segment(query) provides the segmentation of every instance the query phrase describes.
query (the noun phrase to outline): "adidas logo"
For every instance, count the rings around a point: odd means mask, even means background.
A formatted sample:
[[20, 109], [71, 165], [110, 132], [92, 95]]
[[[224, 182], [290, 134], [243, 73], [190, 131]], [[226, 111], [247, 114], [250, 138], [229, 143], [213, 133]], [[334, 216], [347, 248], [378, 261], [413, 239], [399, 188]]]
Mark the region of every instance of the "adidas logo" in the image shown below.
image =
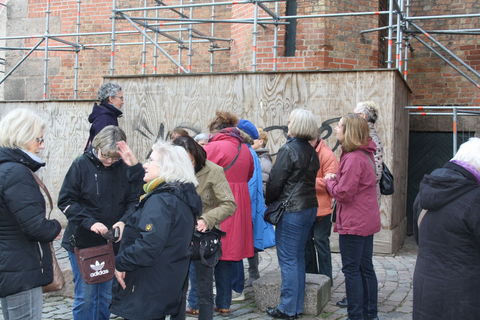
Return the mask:
[[95, 261], [95, 264], [91, 264], [90, 267], [91, 269], [95, 271], [95, 272], [90, 273], [90, 276], [91, 278], [110, 273], [108, 269], [102, 270], [105, 265], [105, 262], [103, 261], [100, 263], [99, 261]]

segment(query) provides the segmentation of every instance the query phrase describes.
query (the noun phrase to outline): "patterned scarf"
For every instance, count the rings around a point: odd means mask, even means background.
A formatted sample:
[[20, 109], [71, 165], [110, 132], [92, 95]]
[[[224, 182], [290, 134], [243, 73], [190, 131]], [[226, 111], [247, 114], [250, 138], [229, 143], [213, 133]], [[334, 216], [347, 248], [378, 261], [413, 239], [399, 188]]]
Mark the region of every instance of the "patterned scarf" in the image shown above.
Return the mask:
[[140, 201], [141, 201], [153, 191], [161, 184], [165, 182], [165, 180], [159, 177], [158, 177], [144, 184], [143, 189], [145, 193], [146, 194], [141, 195], [140, 197]]

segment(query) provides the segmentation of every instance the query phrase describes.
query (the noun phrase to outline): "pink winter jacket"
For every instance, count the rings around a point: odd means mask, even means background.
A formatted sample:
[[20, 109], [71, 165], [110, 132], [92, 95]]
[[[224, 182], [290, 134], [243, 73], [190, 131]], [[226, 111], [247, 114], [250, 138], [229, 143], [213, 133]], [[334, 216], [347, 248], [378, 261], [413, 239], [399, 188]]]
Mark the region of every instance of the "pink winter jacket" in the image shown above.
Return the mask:
[[377, 194], [376, 178], [373, 155], [376, 149], [375, 143], [370, 139], [367, 146], [363, 146], [352, 152], [342, 153], [340, 160], [339, 170], [335, 179], [327, 181], [327, 189], [330, 195], [337, 200], [337, 215], [334, 230], [340, 234], [346, 234], [364, 236], [368, 236], [380, 231], [381, 226]]

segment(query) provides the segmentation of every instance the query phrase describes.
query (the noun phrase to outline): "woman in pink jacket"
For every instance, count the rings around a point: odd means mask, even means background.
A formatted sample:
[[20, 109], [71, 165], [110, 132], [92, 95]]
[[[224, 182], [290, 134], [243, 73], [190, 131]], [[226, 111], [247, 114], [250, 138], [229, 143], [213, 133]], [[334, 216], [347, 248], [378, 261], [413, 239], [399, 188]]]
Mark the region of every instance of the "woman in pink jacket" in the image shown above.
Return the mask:
[[363, 320], [378, 319], [377, 312], [378, 283], [372, 261], [373, 249], [373, 235], [380, 230], [380, 218], [376, 190], [376, 180], [374, 159], [373, 155], [376, 149], [376, 145], [369, 136], [369, 128], [366, 120], [354, 114], [349, 114], [341, 118], [335, 130], [337, 138], [342, 146], [342, 152], [338, 174], [326, 174], [327, 190], [337, 201], [335, 231], [339, 233], [339, 242], [342, 261], [342, 271], [345, 276], [345, 281], [348, 304], [348, 320]]

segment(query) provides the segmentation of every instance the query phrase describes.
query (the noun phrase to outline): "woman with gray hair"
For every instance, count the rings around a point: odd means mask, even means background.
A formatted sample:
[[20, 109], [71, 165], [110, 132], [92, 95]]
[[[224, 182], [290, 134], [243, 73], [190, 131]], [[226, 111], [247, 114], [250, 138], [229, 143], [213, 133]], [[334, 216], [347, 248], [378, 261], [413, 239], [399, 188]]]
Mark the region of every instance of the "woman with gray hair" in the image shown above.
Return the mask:
[[454, 157], [441, 168], [435, 170], [430, 174], [425, 175], [420, 185], [420, 189], [414, 204], [415, 219], [414, 224], [415, 235], [419, 248], [413, 279], [413, 320], [435, 319], [444, 320], [452, 320], [456, 319], [469, 320], [478, 319], [480, 314], [480, 298], [477, 291], [480, 286], [480, 216], [479, 212], [480, 204], [480, 138], [470, 138], [467, 142], [463, 143]]
[[122, 89], [118, 84], [112, 83], [105, 83], [100, 88], [97, 94], [100, 104], [95, 103], [91, 113], [88, 118], [88, 120], [91, 124], [88, 141], [85, 150], [90, 146], [95, 136], [105, 127], [109, 125], [118, 126], [118, 118], [122, 116], [121, 108], [123, 107], [124, 101]]
[[[383, 145], [381, 141], [375, 128], [375, 124], [377, 120], [378, 116], [378, 107], [376, 103], [372, 101], [363, 101], [359, 102], [353, 112], [359, 115], [367, 121], [369, 128], [370, 132], [370, 136], [375, 144], [376, 148], [374, 155], [376, 178], [377, 176], [377, 184], [380, 180], [382, 175], [383, 155]], [[380, 192], [379, 187], [377, 191], [378, 199], [380, 196]]]
[[142, 169], [140, 164], [129, 167], [120, 158], [117, 143], [126, 140], [126, 134], [117, 126], [107, 126], [98, 133], [93, 140], [92, 145], [84, 154], [75, 159], [66, 175], [59, 194], [58, 206], [68, 219], [68, 224], [63, 237], [62, 245], [68, 252], [75, 284], [74, 290], [73, 319], [78, 320], [89, 319], [93, 320], [110, 318], [109, 306], [111, 301], [111, 292], [112, 280], [96, 284], [87, 284], [81, 276], [73, 248], [87, 248], [102, 245], [107, 243], [104, 237], [109, 229], [119, 227], [121, 240], [125, 218], [134, 210], [141, 188], [141, 181], [137, 181], [129, 177], [138, 176], [138, 171]]
[[179, 319], [185, 318], [184, 291], [187, 280], [191, 252], [190, 247], [196, 219], [202, 212], [202, 202], [195, 189], [198, 184], [190, 157], [184, 148], [164, 142], [158, 142], [153, 145], [151, 155], [145, 164], [144, 187], [145, 194], [141, 197], [136, 211], [127, 219], [124, 235], [116, 262], [114, 293], [111, 310], [114, 314], [133, 320], [148, 319], [163, 319], [167, 314]]
[[276, 226], [275, 237], [277, 248], [277, 253], [282, 279], [280, 302], [278, 306], [267, 309], [267, 314], [275, 318], [286, 319], [294, 319], [304, 311], [305, 279], [305, 248], [310, 230], [313, 225], [316, 215], [318, 206], [315, 188], [317, 172], [319, 168], [319, 160], [314, 148], [308, 142], [318, 136], [318, 129], [314, 116], [310, 111], [303, 109], [294, 109], [289, 116], [288, 129], [288, 140], [278, 151], [276, 161], [272, 168], [266, 187], [266, 205], [279, 201], [286, 202], [286, 209], [280, 221]]
[[0, 249], [0, 299], [3, 318], [10, 319], [40, 320], [42, 315], [42, 286], [49, 284], [53, 281], [52, 254], [49, 244], [61, 232], [61, 227], [58, 221], [46, 219], [46, 207], [44, 198], [33, 174], [46, 164], [38, 155], [44, 148], [44, 139], [45, 121], [29, 109], [13, 109], [0, 120]]

